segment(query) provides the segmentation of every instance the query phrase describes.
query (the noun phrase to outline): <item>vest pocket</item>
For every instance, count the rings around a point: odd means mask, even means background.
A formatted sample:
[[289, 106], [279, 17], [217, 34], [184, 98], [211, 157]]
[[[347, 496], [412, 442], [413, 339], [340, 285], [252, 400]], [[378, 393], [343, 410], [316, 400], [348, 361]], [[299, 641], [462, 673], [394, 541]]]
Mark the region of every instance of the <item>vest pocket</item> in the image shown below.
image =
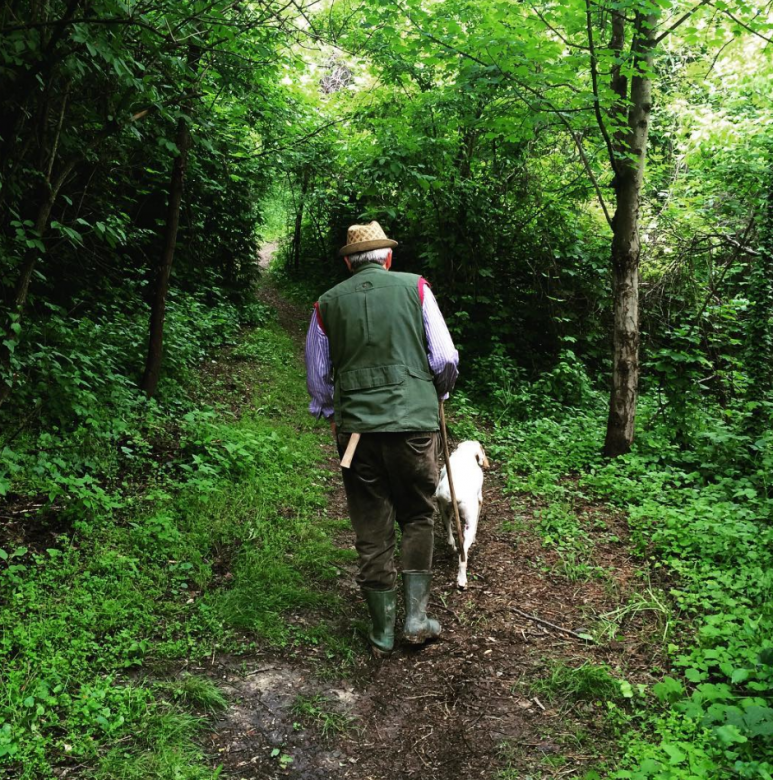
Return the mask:
[[406, 367], [401, 364], [355, 369], [351, 369], [340, 374], [337, 378], [343, 431], [361, 431], [391, 429], [394, 425], [398, 425], [403, 413], [407, 373]]
[[408, 369], [403, 364], [390, 365], [349, 370], [341, 373], [338, 378], [341, 392], [350, 392], [383, 387], [398, 384], [402, 384], [405, 380]]
[[335, 382], [336, 391], [335, 400], [336, 416], [341, 432], [394, 431], [428, 431], [437, 430], [437, 398], [431, 374], [420, 368], [403, 364], [392, 364], [343, 371], [336, 375]]
[[420, 379], [427, 381], [433, 381], [433, 375], [430, 373], [421, 369], [412, 366], [408, 366], [407, 371], [410, 376], [415, 378]]

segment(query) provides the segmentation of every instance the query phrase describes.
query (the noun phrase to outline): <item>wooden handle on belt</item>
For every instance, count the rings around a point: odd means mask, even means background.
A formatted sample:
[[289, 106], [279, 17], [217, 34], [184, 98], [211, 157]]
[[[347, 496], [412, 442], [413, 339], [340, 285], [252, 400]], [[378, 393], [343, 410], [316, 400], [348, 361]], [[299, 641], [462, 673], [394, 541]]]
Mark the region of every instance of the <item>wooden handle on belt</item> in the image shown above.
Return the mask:
[[360, 439], [361, 435], [360, 433], [352, 433], [345, 452], [341, 462], [341, 468], [350, 468], [354, 454]]

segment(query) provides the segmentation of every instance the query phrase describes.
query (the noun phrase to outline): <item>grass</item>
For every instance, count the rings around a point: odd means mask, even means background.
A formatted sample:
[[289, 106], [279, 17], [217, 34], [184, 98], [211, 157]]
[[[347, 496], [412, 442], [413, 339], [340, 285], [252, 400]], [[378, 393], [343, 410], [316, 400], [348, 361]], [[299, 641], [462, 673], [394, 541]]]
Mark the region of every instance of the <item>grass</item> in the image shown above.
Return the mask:
[[[501, 522], [498, 530], [502, 533], [508, 533], [519, 534], [523, 533], [529, 529], [530, 525], [526, 517], [517, 515], [512, 518]], [[517, 540], [515, 540], [514, 544], [517, 544]]]
[[289, 216], [292, 210], [292, 197], [286, 186], [281, 183], [275, 183], [269, 195], [262, 204], [262, 216], [263, 224], [261, 228], [262, 237], [265, 242], [276, 241], [286, 236], [290, 229], [290, 221]]
[[220, 773], [208, 768], [203, 753], [197, 746], [197, 740], [204, 721], [191, 715], [156, 706], [140, 721], [142, 737], [115, 742], [101, 759], [97, 769], [90, 775], [96, 780], [180, 780], [216, 780]]
[[356, 718], [339, 711], [333, 701], [321, 694], [309, 697], [299, 694], [294, 701], [291, 710], [293, 717], [304, 723], [311, 723], [317, 728], [323, 739], [331, 739], [355, 728]]
[[168, 693], [173, 700], [195, 710], [210, 714], [224, 710], [228, 704], [227, 700], [217, 685], [208, 678], [196, 675], [184, 674], [178, 679], [163, 683], [159, 683], [156, 687], [160, 690]]
[[547, 676], [535, 681], [532, 686], [534, 690], [546, 696], [549, 700], [562, 699], [577, 701], [614, 701], [622, 698], [620, 681], [613, 676], [609, 667], [603, 664], [597, 664], [587, 661], [575, 668], [559, 661], [550, 665]]
[[597, 640], [601, 642], [614, 640], [622, 630], [625, 623], [645, 614], [654, 616], [659, 632], [658, 638], [663, 644], [667, 641], [675, 623], [675, 611], [672, 604], [663, 592], [659, 591], [648, 584], [644, 592], [636, 591], [632, 594], [627, 603], [611, 611], [598, 616], [598, 628], [593, 633]]
[[[145, 482], [125, 510], [82, 516], [47, 549], [20, 549], [0, 565], [0, 668], [0, 765], [19, 780], [52, 777], [56, 768], [80, 765], [84, 776], [109, 780], [211, 780], [219, 775], [197, 745], [202, 713], [212, 713], [226, 705], [222, 693], [208, 679], [190, 676], [162, 684], [139, 680], [136, 670], [166, 668], [184, 659], [200, 659], [222, 651], [249, 652], [257, 645], [319, 644], [335, 634], [324, 616], [334, 617], [339, 604], [324, 589], [347, 557], [332, 544], [333, 524], [316, 522], [324, 509], [328, 475], [318, 467], [320, 432], [306, 412], [306, 390], [295, 343], [274, 323], [244, 334], [225, 370], [192, 389], [199, 402], [181, 418], [174, 455], [165, 462], [148, 464]], [[307, 608], [318, 610], [317, 624], [293, 630], [285, 619], [288, 612]], [[353, 652], [345, 637], [326, 642], [326, 653], [339, 664]]]

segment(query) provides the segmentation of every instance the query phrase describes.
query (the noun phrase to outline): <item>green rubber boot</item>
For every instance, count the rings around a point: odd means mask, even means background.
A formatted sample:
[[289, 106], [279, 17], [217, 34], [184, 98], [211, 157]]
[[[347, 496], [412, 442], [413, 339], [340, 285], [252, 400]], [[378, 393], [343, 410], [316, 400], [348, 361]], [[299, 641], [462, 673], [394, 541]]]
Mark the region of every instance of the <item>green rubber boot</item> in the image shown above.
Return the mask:
[[406, 611], [406, 617], [404, 625], [404, 634], [406, 641], [415, 644], [421, 644], [430, 639], [436, 638], [441, 632], [441, 627], [438, 621], [430, 618], [426, 614], [429, 598], [431, 579], [431, 571], [403, 571], [403, 577]]
[[374, 655], [381, 656], [389, 654], [394, 646], [394, 632], [396, 613], [396, 593], [395, 589], [383, 591], [373, 590], [362, 588], [364, 593], [371, 617], [372, 625], [368, 638], [372, 646]]

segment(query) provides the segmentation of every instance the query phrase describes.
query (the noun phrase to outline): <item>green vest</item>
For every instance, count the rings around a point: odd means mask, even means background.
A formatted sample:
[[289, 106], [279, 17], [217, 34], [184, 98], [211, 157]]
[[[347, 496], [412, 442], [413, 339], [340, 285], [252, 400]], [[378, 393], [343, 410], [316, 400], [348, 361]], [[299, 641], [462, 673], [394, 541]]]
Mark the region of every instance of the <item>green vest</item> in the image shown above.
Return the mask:
[[330, 346], [330, 353], [334, 371], [334, 396], [335, 422], [341, 432], [432, 431], [439, 429], [438, 399], [428, 361], [422, 310], [418, 286], [420, 277], [414, 274], [387, 272], [381, 265], [369, 263], [355, 271], [351, 277], [325, 293], [319, 300], [318, 309]]

